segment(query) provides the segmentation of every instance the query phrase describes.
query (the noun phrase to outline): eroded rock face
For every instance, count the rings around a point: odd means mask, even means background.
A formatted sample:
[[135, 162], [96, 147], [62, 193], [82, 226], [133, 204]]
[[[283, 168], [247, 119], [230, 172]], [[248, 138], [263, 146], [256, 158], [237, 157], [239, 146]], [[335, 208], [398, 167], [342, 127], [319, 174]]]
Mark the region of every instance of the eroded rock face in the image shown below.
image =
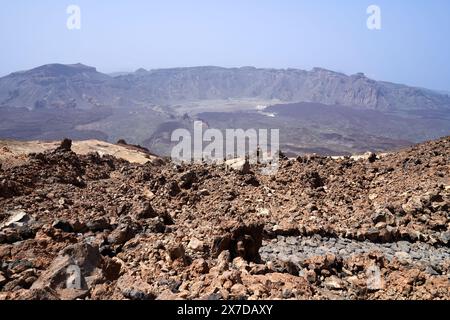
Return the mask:
[[258, 164], [252, 164], [249, 172], [208, 164], [176, 165], [167, 160], [141, 165], [98, 154], [77, 155], [67, 147], [30, 156], [22, 166], [3, 168], [0, 172], [0, 299], [278, 299], [450, 299], [448, 276], [450, 272], [449, 229], [450, 182], [448, 178], [450, 139], [445, 138], [392, 154], [378, 155], [373, 162], [368, 157], [334, 159], [317, 156], [300, 157], [296, 160], [281, 157], [278, 172], [270, 177], [262, 174]]

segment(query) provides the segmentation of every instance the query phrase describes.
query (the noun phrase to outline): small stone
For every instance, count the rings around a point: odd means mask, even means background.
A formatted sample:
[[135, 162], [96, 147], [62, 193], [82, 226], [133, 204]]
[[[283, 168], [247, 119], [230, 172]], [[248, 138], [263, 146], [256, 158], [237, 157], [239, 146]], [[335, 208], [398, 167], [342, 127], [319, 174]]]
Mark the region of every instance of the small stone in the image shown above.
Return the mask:
[[289, 288], [284, 288], [282, 291], [282, 295], [283, 299], [288, 299], [292, 298], [293, 294], [292, 290], [288, 289]]
[[316, 282], [317, 278], [316, 273], [315, 274], [314, 270], [308, 270], [304, 271], [304, 277], [308, 282], [312, 283]]
[[188, 246], [188, 248], [193, 250], [196, 251], [203, 251], [204, 249], [204, 243], [201, 241], [195, 238], [192, 238], [189, 243]]
[[69, 221], [70, 225], [73, 230], [73, 232], [80, 233], [85, 232], [87, 229], [87, 227], [85, 223], [80, 221], [76, 219], [74, 220]]
[[371, 163], [375, 162], [377, 159], [377, 155], [375, 153], [371, 152], [366, 152], [363, 156], [364, 159], [367, 159], [368, 162]]
[[311, 213], [312, 212], [318, 210], [318, 206], [317, 208], [316, 204], [312, 203], [308, 203], [305, 208], [306, 208], [307, 211]]
[[343, 281], [339, 278], [335, 276], [331, 276], [327, 278], [326, 279], [324, 283], [325, 287], [326, 287], [331, 290], [339, 290], [343, 289], [344, 285]]
[[207, 196], [211, 193], [206, 189], [201, 189], [203, 190], [199, 190], [198, 193], [200, 196]]
[[126, 224], [120, 224], [108, 237], [108, 243], [115, 245], [119, 245], [123, 244], [131, 239], [135, 236], [136, 232], [130, 225]]
[[169, 248], [168, 253], [171, 260], [173, 261], [180, 258], [184, 258], [185, 254], [185, 251], [183, 245], [179, 244], [179, 245]]
[[[408, 233], [408, 236], [411, 241], [415, 241], [419, 240], [421, 235], [420, 232], [419, 232], [415, 230], [408, 230], [407, 235]], [[404, 251], [410, 251], [408, 250], [410, 249], [406, 250]]]
[[230, 293], [237, 298], [242, 298], [246, 296], [247, 294], [247, 290], [245, 286], [241, 284], [237, 283], [232, 286], [230, 290]]
[[257, 215], [260, 216], [269, 216], [270, 214], [270, 210], [266, 208], [260, 208], [259, 210], [258, 208]]
[[199, 274], [204, 274], [208, 273], [209, 269], [208, 263], [202, 258], [196, 260], [194, 260], [190, 267], [193, 272]]
[[153, 295], [137, 289], [131, 288], [127, 288], [123, 290], [122, 289], [122, 293], [125, 298], [132, 300], [152, 300], [154, 299]]
[[229, 268], [230, 252], [227, 250], [223, 251], [222, 251], [217, 258], [217, 265], [214, 267], [217, 271], [222, 272], [228, 270]]
[[378, 239], [379, 235], [379, 230], [378, 230], [374, 228], [370, 228], [362, 233], [363, 237], [368, 240], [372, 242], [374, 242]]
[[387, 228], [382, 228], [379, 232], [379, 236], [382, 242], [389, 242], [393, 240], [394, 238], [394, 234], [391, 230], [391, 228], [385, 227]]
[[150, 200], [154, 199], [155, 195], [154, 193], [147, 188], [145, 188], [143, 192], [144, 197], [145, 197]]
[[395, 257], [399, 260], [399, 262], [405, 265], [409, 264], [413, 261], [412, 260], [410, 256], [407, 252], [400, 251], [395, 253]]
[[423, 205], [421, 201], [421, 198], [417, 196], [413, 196], [415, 197], [411, 197], [406, 203], [402, 204], [402, 209], [408, 214], [414, 214], [418, 212], [421, 212], [423, 208]]
[[376, 224], [382, 222], [386, 222], [386, 216], [385, 212], [381, 211], [376, 211], [372, 216], [372, 221]]
[[185, 173], [180, 177], [181, 184], [180, 182], [180, 187], [184, 189], [190, 189], [195, 181], [197, 180], [197, 174], [193, 171], [189, 171]]
[[369, 194], [368, 197], [370, 201], [371, 199], [371, 201], [375, 200], [378, 196], [377, 194]]
[[108, 221], [105, 217], [99, 217], [101, 218], [94, 219], [94, 220], [87, 223], [86, 225], [89, 230], [94, 232], [106, 230], [104, 229], [111, 229], [111, 226]]
[[133, 206], [133, 209], [135, 218], [140, 220], [142, 219], [146, 219], [153, 218], [157, 216], [157, 214], [153, 208], [150, 203], [144, 202], [145, 203], [140, 203]]
[[212, 293], [205, 297], [204, 299], [210, 301], [215, 301], [219, 300], [223, 298], [223, 295], [219, 292], [215, 292], [217, 293]]
[[232, 263], [235, 269], [240, 270], [246, 270], [248, 267], [248, 263], [241, 257], [235, 257], [237, 258], [233, 259]]
[[445, 231], [447, 232], [442, 232], [440, 236], [439, 235], [439, 239], [442, 243], [446, 245], [450, 243], [450, 231]]
[[61, 230], [68, 233], [73, 232], [73, 229], [70, 223], [64, 220], [55, 220], [53, 224], [52, 225], [53, 228]]
[[250, 159], [246, 158], [243, 165], [242, 166], [241, 170], [239, 171], [243, 174], [247, 174], [251, 172], [250, 169], [250, 165], [249, 160]]

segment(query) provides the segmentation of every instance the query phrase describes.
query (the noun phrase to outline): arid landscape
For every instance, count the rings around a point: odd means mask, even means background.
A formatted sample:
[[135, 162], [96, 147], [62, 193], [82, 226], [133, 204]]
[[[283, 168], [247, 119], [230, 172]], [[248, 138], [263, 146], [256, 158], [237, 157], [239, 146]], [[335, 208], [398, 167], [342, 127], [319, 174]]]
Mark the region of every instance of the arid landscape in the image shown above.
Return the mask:
[[[445, 93], [372, 80], [362, 74], [348, 75], [318, 68], [312, 70], [202, 67], [136, 71], [119, 75], [108, 75], [83, 65], [52, 64], [0, 78], [0, 146], [0, 300], [56, 299], [119, 300], [206, 300], [427, 299], [449, 299], [450, 246], [450, 139], [444, 137], [450, 134], [450, 97]], [[279, 129], [280, 165], [275, 175], [263, 175], [262, 165], [231, 155], [216, 163], [178, 163], [168, 157], [176, 142], [170, 137], [177, 128], [193, 134], [195, 120], [205, 129]]]
[[[450, 298], [450, 43], [449, 0], [412, 1], [248, 0], [205, 1], [157, 0], [101, 1], [3, 1], [0, 13], [0, 266], [0, 315], [13, 314], [61, 318], [70, 314], [93, 318], [132, 317], [191, 319], [288, 319], [309, 314], [316, 318], [359, 317], [391, 315], [384, 306], [397, 304], [404, 319], [421, 311], [446, 315]], [[53, 305], [29, 300], [64, 300], [63, 311], [57, 313]]]
[[[118, 146], [94, 141], [76, 142], [65, 140], [60, 145], [3, 141], [1, 145], [0, 194], [0, 299], [119, 299], [142, 300], [165, 299], [443, 299], [449, 299], [450, 253], [449, 207], [450, 203], [450, 138], [446, 137], [392, 153], [333, 158], [314, 155], [290, 158], [280, 155], [280, 170], [273, 176], [261, 175], [257, 164], [249, 166], [208, 165], [204, 164], [176, 165], [169, 160], [148, 155], [147, 163], [135, 160], [144, 158], [145, 150], [125, 145]], [[68, 271], [74, 266], [81, 271], [81, 287], [71, 287], [75, 275]], [[119, 156], [107, 155], [108, 150]]]

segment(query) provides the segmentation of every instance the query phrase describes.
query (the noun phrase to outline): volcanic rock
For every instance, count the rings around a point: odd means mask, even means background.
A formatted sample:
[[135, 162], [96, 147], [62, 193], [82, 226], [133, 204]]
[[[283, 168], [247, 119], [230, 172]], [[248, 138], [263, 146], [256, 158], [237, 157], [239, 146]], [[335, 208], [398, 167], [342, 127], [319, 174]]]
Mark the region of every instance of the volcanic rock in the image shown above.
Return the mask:
[[296, 160], [280, 158], [278, 171], [269, 176], [262, 173], [257, 163], [253, 172], [243, 173], [223, 166], [204, 163], [176, 165], [168, 159], [141, 165], [98, 153], [80, 155], [67, 148], [28, 155], [19, 164], [2, 166], [0, 174], [0, 299], [125, 299], [140, 300], [160, 298], [187, 299], [449, 299], [449, 282], [450, 264], [448, 211], [450, 200], [448, 176], [450, 138], [443, 138], [392, 153], [382, 154], [373, 162], [352, 157], [303, 156]]
[[39, 278], [35, 281], [31, 287], [32, 290], [43, 290], [50, 288], [56, 291], [60, 298], [68, 298], [73, 299], [78, 298], [86, 294], [93, 284], [101, 280], [102, 276], [101, 263], [102, 265], [102, 258], [97, 248], [85, 243], [70, 246], [61, 251], [60, 253], [53, 261], [46, 271], [41, 274]]

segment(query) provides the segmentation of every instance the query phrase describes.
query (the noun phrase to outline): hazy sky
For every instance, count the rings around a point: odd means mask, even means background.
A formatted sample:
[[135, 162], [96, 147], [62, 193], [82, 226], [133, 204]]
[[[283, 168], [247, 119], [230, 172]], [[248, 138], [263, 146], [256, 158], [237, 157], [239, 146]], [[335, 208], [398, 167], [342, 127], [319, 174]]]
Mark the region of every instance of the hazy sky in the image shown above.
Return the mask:
[[[450, 0], [317, 0], [313, 1], [291, 0], [121, 0], [15, 0], [2, 2], [0, 9], [0, 75], [49, 63], [82, 63], [93, 66], [103, 72], [126, 71], [143, 67], [147, 69], [155, 68], [204, 65], [233, 66], [247, 66], [309, 69], [316, 66], [349, 73], [363, 72], [372, 78], [450, 91]], [[66, 7], [72, 3], [81, 8], [81, 30], [68, 30]], [[377, 4], [381, 9], [381, 30], [369, 30], [366, 25], [368, 5]]]

